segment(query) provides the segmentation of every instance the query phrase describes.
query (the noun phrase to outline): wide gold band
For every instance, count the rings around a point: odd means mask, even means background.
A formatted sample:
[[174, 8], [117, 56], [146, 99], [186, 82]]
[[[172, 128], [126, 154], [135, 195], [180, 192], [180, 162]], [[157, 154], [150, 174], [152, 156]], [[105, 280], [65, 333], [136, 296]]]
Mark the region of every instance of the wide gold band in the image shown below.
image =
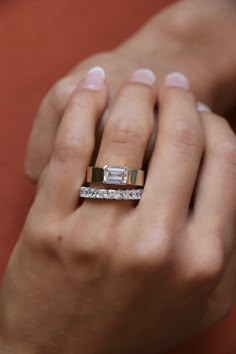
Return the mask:
[[125, 167], [107, 166], [102, 167], [88, 167], [87, 174], [86, 183], [99, 183], [117, 185], [139, 186], [140, 187], [144, 186], [144, 181], [145, 175], [143, 170], [132, 169]]

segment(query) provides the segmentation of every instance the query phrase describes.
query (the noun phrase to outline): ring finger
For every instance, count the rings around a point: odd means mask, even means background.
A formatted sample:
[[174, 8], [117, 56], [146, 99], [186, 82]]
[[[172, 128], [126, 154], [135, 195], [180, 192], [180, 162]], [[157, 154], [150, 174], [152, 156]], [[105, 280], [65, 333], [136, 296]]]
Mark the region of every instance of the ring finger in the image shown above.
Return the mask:
[[[144, 155], [153, 127], [153, 113], [156, 100], [156, 93], [154, 88], [156, 79], [154, 73], [146, 69], [139, 69], [133, 73], [128, 83], [123, 86], [114, 104], [109, 117], [105, 125], [101, 144], [96, 163], [96, 167], [103, 169], [104, 166], [125, 167], [131, 170], [138, 170], [142, 169]], [[116, 171], [109, 167], [106, 172], [115, 175]], [[116, 184], [114, 180], [110, 179], [109, 184]], [[117, 171], [119, 180], [119, 168]]]

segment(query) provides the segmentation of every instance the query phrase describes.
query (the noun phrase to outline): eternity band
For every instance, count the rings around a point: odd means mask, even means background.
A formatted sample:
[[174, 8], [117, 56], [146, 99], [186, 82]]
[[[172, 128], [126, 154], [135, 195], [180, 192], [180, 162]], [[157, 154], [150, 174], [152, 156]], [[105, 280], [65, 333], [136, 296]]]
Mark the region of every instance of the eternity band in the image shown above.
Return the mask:
[[126, 185], [144, 187], [144, 170], [132, 169], [127, 167], [107, 166], [102, 167], [88, 167], [87, 174], [86, 183], [98, 183], [118, 185]]
[[104, 189], [87, 187], [83, 186], [80, 190], [80, 197], [85, 198], [92, 199], [96, 199], [117, 200], [140, 200], [143, 192], [143, 189], [128, 189], [124, 190]]

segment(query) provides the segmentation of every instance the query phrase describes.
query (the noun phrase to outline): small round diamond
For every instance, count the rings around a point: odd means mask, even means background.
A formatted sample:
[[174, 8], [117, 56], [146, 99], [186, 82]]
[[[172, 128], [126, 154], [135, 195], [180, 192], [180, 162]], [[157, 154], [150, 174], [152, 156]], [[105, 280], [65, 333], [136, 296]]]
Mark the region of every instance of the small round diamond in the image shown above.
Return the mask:
[[105, 190], [103, 195], [104, 197], [104, 199], [109, 199], [109, 194], [107, 190]]
[[127, 194], [125, 190], [123, 192], [123, 189], [120, 193], [121, 199], [124, 200], [126, 199], [126, 196]]
[[108, 190], [107, 192], [109, 199], [114, 199], [115, 197], [115, 190]]
[[121, 195], [120, 196], [120, 192], [121, 191], [117, 190], [114, 195], [114, 198], [118, 200], [120, 199]]

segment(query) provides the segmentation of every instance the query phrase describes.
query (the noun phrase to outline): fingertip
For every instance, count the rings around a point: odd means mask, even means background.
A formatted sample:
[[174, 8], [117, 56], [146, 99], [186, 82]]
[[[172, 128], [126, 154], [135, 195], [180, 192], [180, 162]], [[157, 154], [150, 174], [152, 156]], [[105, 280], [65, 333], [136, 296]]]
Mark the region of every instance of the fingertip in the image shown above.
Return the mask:
[[210, 107], [205, 104], [201, 102], [198, 102], [197, 104], [197, 108], [198, 112], [202, 113], [206, 112], [204, 113], [208, 113], [212, 112], [210, 108]]
[[108, 102], [108, 87], [106, 81], [106, 75], [104, 69], [100, 67], [96, 66], [89, 70], [87, 72], [77, 86], [76, 90], [74, 92], [71, 96], [68, 102], [66, 112], [76, 109], [77, 111], [82, 109], [85, 110], [92, 110], [95, 112], [100, 113], [104, 112]]
[[144, 84], [150, 86], [154, 86], [154, 85], [156, 82], [156, 77], [155, 73], [151, 70], [150, 69], [142, 68], [143, 69], [139, 69], [133, 72], [130, 79], [130, 82], [134, 82]]
[[79, 84], [79, 88], [81, 88], [94, 91], [99, 91], [103, 89], [105, 85], [106, 77], [106, 75], [104, 69], [101, 67], [97, 66], [92, 68], [88, 71], [87, 72], [85, 76]]
[[185, 74], [178, 72], [172, 72], [168, 74], [167, 74], [164, 81], [165, 86], [171, 87], [175, 87], [187, 90], [190, 88], [190, 83], [188, 78]]
[[167, 103], [173, 100], [176, 101], [180, 100], [181, 103], [182, 101], [183, 100], [188, 101], [192, 104], [196, 105], [196, 101], [190, 87], [190, 81], [186, 75], [180, 72], [171, 72], [165, 76], [158, 88], [158, 95], [159, 103], [166, 102], [167, 100]]

